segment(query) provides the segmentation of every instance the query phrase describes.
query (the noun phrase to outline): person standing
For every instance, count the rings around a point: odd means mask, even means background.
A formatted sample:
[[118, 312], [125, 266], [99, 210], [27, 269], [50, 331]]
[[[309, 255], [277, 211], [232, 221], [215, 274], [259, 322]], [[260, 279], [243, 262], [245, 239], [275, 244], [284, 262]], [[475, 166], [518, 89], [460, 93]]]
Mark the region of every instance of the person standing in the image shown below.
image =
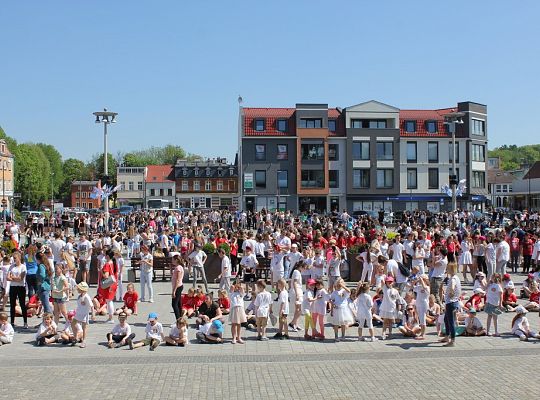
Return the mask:
[[231, 279], [231, 263], [229, 258], [226, 254], [225, 248], [219, 248], [218, 253], [221, 260], [221, 272], [218, 278], [220, 279], [219, 288], [227, 291], [229, 293], [231, 286], [230, 277]]
[[49, 300], [51, 293], [51, 282], [53, 275], [53, 269], [47, 257], [44, 253], [38, 253], [37, 257], [38, 265], [38, 296], [43, 306], [44, 312], [52, 314], [53, 311]]
[[441, 297], [442, 293], [442, 287], [444, 275], [448, 264], [448, 260], [447, 256], [448, 252], [445, 247], [436, 247], [434, 251], [433, 263], [430, 269], [429, 277], [430, 289], [430, 293], [435, 296], [435, 300], [437, 304], [442, 305], [442, 301]]
[[510, 247], [508, 243], [503, 239], [499, 238], [495, 238], [494, 242], [496, 245], [496, 268], [495, 272], [503, 276], [506, 272], [506, 266], [510, 258]]
[[81, 234], [79, 238], [79, 242], [77, 246], [78, 267], [81, 274], [81, 281], [88, 283], [88, 274], [90, 269], [91, 263], [91, 256], [92, 246], [91, 242], [87, 240], [86, 235]]
[[202, 249], [201, 244], [197, 243], [194, 248], [194, 250], [188, 257], [192, 266], [193, 276], [193, 287], [196, 287], [197, 280], [199, 275], [200, 275], [203, 281], [205, 288], [205, 292], [208, 293], [208, 285], [204, 267], [207, 257], [206, 253]]
[[25, 296], [26, 298], [26, 267], [21, 260], [21, 254], [18, 252], [13, 252], [13, 263], [8, 270], [6, 279], [10, 284], [9, 294], [10, 304], [10, 319], [11, 325], [14, 325], [16, 313], [16, 303], [18, 299], [21, 310], [24, 323], [24, 329], [28, 329], [27, 320], [27, 310]]
[[172, 292], [171, 294], [172, 298], [171, 303], [176, 320], [180, 319], [182, 312], [182, 293], [183, 287], [184, 267], [181, 261], [181, 256], [175, 255], [172, 259], [173, 268], [171, 280], [172, 288]]
[[455, 327], [455, 314], [459, 307], [459, 302], [461, 294], [461, 283], [459, 277], [457, 276], [458, 266], [455, 262], [448, 264], [447, 271], [448, 277], [448, 281], [445, 292], [445, 313], [444, 317], [445, 329], [445, 337], [441, 340], [446, 346], [453, 347], [455, 343], [456, 332]]
[[38, 280], [37, 276], [38, 268], [38, 264], [36, 259], [37, 247], [33, 244], [29, 244], [26, 250], [26, 253], [24, 257], [24, 261], [26, 268], [26, 282], [28, 294], [28, 298], [32, 297], [32, 296], [38, 292]]
[[141, 302], [145, 302], [145, 290], [148, 285], [149, 292], [149, 301], [153, 304], [153, 288], [152, 284], [153, 270], [153, 255], [149, 252], [149, 248], [145, 245], [141, 246], [142, 256], [140, 266], [140, 274], [141, 296]]

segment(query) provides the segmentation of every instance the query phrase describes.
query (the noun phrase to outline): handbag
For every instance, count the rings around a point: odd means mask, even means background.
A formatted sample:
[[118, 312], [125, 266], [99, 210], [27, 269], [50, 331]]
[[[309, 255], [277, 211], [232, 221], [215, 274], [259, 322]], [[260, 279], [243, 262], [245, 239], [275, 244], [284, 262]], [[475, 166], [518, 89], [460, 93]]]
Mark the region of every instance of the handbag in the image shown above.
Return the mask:
[[104, 289], [106, 289], [113, 285], [116, 281], [115, 277], [112, 275], [109, 276], [109, 277], [102, 280], [101, 283], [101, 287]]

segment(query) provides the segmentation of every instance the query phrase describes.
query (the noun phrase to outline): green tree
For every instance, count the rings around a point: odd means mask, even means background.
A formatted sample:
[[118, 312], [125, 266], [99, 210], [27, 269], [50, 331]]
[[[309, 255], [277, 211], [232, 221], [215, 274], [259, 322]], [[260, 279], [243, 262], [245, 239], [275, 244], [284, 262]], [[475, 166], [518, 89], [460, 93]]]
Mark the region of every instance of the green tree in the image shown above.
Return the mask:
[[0, 139], [4, 139], [5, 140], [9, 150], [13, 153], [14, 150], [17, 146], [17, 141], [14, 139], [8, 136], [2, 128], [0, 125]]
[[87, 166], [83, 161], [73, 158], [69, 158], [64, 161], [62, 165], [63, 177], [63, 181], [60, 187], [60, 193], [61, 197], [65, 200], [70, 199], [71, 193], [71, 186], [73, 181], [80, 180], [87, 180], [91, 179]]
[[501, 161], [501, 168], [504, 170], [512, 170], [517, 169], [526, 164], [532, 165], [536, 161], [540, 161], [540, 144], [536, 144], [534, 145], [527, 145], [519, 147], [515, 145], [504, 145], [489, 151], [488, 153], [489, 157], [498, 157]]
[[13, 152], [16, 164], [15, 171], [15, 189], [21, 193], [21, 200], [22, 204], [27, 204], [33, 207], [39, 207], [42, 201], [50, 198], [51, 194], [51, 170], [49, 161], [39, 146], [31, 143], [24, 143], [16, 146]]
[[63, 171], [63, 163], [61, 155], [55, 147], [49, 144], [41, 143], [37, 143], [37, 146], [40, 147], [43, 153], [49, 161], [50, 167], [53, 174], [53, 181], [54, 189], [55, 193], [59, 193], [60, 187], [64, 182]]
[[[103, 180], [104, 168], [103, 158], [103, 154], [95, 154], [92, 159], [87, 165], [90, 177], [97, 180]], [[114, 157], [111, 153], [108, 153], [108, 173], [110, 184], [115, 185], [116, 183], [117, 167], [117, 163]]]
[[134, 167], [152, 165], [159, 165], [174, 164], [177, 159], [189, 159], [199, 157], [191, 154], [187, 154], [183, 148], [180, 146], [169, 144], [162, 147], [153, 146], [147, 149], [126, 153], [124, 156], [124, 165], [130, 167]]

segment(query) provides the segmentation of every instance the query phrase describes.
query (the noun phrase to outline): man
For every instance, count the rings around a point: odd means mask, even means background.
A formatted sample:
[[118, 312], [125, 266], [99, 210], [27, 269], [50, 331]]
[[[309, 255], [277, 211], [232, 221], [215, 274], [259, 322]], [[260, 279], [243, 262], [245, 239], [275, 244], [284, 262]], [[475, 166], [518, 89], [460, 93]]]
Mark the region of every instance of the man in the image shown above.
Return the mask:
[[160, 246], [163, 253], [165, 257], [168, 257], [170, 248], [169, 239], [168, 235], [169, 231], [167, 227], [166, 227], [160, 238]]
[[405, 249], [403, 245], [400, 241], [400, 235], [396, 235], [394, 239], [394, 242], [390, 247], [389, 251], [391, 254], [392, 259], [396, 261], [398, 263], [403, 263]]
[[207, 256], [202, 250], [202, 246], [198, 243], [194, 246], [194, 250], [188, 257], [189, 262], [191, 263], [193, 275], [193, 286], [195, 289], [198, 278], [199, 274], [202, 279], [205, 286], [205, 292], [208, 293], [208, 285], [206, 276], [204, 266]]
[[405, 253], [404, 254], [404, 264], [408, 269], [412, 268], [412, 260], [415, 254], [414, 247], [414, 235], [412, 232], [407, 234], [407, 239], [404, 241], [403, 245]]
[[57, 263], [61, 263], [63, 262], [62, 253], [67, 243], [62, 240], [60, 232], [56, 232], [54, 235], [54, 240], [51, 241], [50, 246], [52, 252], [53, 258], [53, 262], [56, 266]]
[[510, 247], [508, 243], [504, 240], [497, 237], [494, 241], [496, 244], [496, 273], [503, 275], [506, 273], [506, 265], [510, 259]]
[[81, 277], [82, 281], [88, 283], [88, 273], [90, 269], [91, 263], [91, 255], [92, 245], [90, 241], [88, 241], [85, 234], [81, 234], [79, 238], [79, 242], [77, 246], [77, 250], [78, 268], [81, 273]]
[[223, 316], [221, 309], [217, 303], [213, 299], [212, 294], [205, 294], [205, 299], [203, 303], [198, 310], [198, 315], [196, 321], [197, 326], [203, 325], [209, 322], [212, 322], [216, 320], [221, 320]]

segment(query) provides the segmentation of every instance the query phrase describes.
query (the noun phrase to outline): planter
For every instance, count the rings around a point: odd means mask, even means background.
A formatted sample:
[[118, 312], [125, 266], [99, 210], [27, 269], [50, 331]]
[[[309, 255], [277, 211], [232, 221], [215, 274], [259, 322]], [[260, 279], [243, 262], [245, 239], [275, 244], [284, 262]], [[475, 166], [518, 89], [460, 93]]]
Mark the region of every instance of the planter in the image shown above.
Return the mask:
[[209, 254], [204, 265], [207, 281], [211, 283], [220, 275], [221, 271], [221, 258], [216, 254]]
[[358, 253], [354, 253], [347, 251], [347, 257], [349, 264], [349, 281], [354, 282], [358, 282], [361, 278], [362, 273], [363, 269], [363, 262], [357, 260]]

